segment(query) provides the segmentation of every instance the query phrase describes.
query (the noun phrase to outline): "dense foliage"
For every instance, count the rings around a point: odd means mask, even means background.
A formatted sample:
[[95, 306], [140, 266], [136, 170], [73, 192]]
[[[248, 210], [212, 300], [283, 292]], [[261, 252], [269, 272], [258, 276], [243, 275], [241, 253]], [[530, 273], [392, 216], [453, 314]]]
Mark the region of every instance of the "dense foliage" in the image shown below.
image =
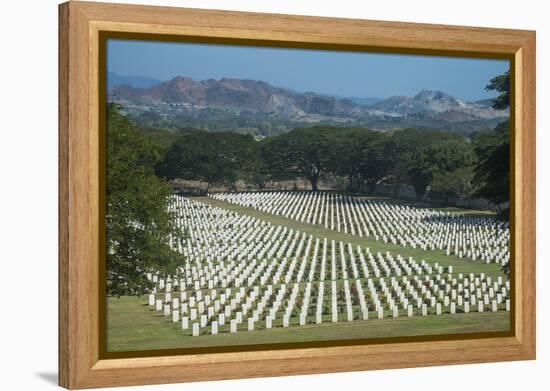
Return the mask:
[[258, 155], [258, 147], [252, 136], [228, 132], [214, 133], [196, 131], [187, 133], [173, 143], [166, 153], [163, 161], [157, 165], [157, 171], [160, 176], [170, 179], [180, 178], [201, 181], [207, 183], [207, 190], [214, 184], [222, 184], [231, 189], [239, 178], [245, 178], [254, 168]]
[[125, 117], [120, 114], [117, 105], [109, 104], [107, 115], [107, 214], [106, 218], [107, 236], [107, 293], [112, 295], [143, 294], [151, 288], [150, 283], [146, 278], [146, 271], [157, 271], [164, 274], [173, 274], [181, 260], [179, 254], [171, 250], [168, 241], [169, 237], [177, 237], [181, 235], [173, 223], [172, 216], [168, 211], [170, 188], [168, 184], [154, 175], [154, 166], [162, 157], [161, 148], [135, 129], [132, 123]]
[[[451, 194], [469, 196], [468, 185], [463, 183], [466, 178], [471, 178], [475, 157], [473, 145], [464, 137], [441, 131], [408, 129], [390, 134], [359, 128], [340, 128], [329, 126], [319, 126], [308, 128], [302, 128], [257, 142], [252, 137], [233, 133], [211, 133], [198, 131], [184, 135], [170, 146], [163, 161], [158, 164], [157, 171], [160, 175], [169, 179], [179, 178], [189, 180], [197, 180], [207, 184], [207, 189], [214, 184], [233, 188], [238, 179], [262, 189], [266, 183], [303, 178], [309, 181], [312, 190], [317, 190], [319, 180], [328, 176], [345, 178], [349, 191], [360, 191], [365, 184], [369, 192], [374, 192], [378, 184], [410, 185], [415, 189], [418, 199], [422, 199], [431, 185], [436, 184], [436, 189], [447, 197]], [[443, 183], [447, 176], [457, 179], [460, 183]]]
[[488, 91], [496, 91], [500, 93], [494, 100], [493, 98], [492, 107], [496, 109], [505, 109], [509, 107], [510, 103], [510, 72], [508, 71], [503, 74], [495, 77], [490, 80], [488, 84], [485, 88]]
[[[496, 126], [494, 130], [478, 133], [474, 139], [475, 150], [477, 155], [478, 161], [474, 180], [478, 185], [477, 195], [486, 198], [496, 205], [504, 204], [509, 202], [510, 192], [510, 136], [509, 121], [505, 121]], [[500, 93], [493, 101], [493, 107], [501, 109], [509, 107], [510, 103], [510, 85], [509, 72], [493, 78], [486, 87], [487, 90], [493, 90]], [[502, 216], [508, 219], [509, 216]]]

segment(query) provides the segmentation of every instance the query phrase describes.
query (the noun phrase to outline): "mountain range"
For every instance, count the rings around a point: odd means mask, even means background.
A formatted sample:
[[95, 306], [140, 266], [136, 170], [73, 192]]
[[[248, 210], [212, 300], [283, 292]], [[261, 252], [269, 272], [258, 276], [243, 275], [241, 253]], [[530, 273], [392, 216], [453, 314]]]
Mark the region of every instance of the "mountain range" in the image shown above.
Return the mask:
[[131, 75], [120, 75], [116, 73], [112, 72], [107, 72], [107, 88], [110, 89], [122, 85], [127, 85], [131, 86], [135, 88], [148, 88], [155, 85], [160, 84], [162, 81], [154, 78], [141, 76]]
[[413, 96], [394, 96], [386, 99], [366, 98], [342, 98], [310, 92], [302, 93], [274, 86], [264, 81], [223, 78], [219, 80], [210, 79], [199, 81], [179, 76], [170, 80], [149, 85], [141, 80], [109, 85], [109, 100], [121, 104], [126, 112], [142, 126], [174, 128], [195, 127], [216, 131], [221, 130], [235, 130], [264, 136], [284, 132], [298, 126], [310, 126], [316, 124], [336, 124], [344, 126], [365, 126], [379, 130], [390, 130], [411, 127], [436, 128], [452, 131], [469, 132], [493, 127], [509, 116], [508, 110], [494, 110], [488, 101], [466, 102], [441, 91], [423, 90]]

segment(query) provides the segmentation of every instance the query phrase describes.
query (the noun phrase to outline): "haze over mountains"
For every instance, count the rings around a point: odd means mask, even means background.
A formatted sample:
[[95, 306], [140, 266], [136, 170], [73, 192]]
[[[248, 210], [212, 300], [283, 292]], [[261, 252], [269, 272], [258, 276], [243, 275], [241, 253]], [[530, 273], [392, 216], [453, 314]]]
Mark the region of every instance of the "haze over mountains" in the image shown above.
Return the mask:
[[120, 75], [112, 72], [108, 72], [107, 77], [107, 83], [108, 89], [118, 86], [123, 85], [129, 85], [136, 88], [148, 88], [157, 84], [162, 83], [162, 80], [157, 79], [149, 77], [140, 76], [132, 75]]
[[396, 96], [385, 99], [369, 98], [342, 98], [311, 92], [301, 93], [273, 86], [263, 81], [224, 78], [219, 80], [210, 79], [199, 81], [179, 76], [167, 81], [154, 83], [154, 79], [116, 76], [109, 75], [109, 100], [121, 104], [131, 118], [143, 126], [174, 128], [195, 127], [216, 131], [231, 130], [250, 133], [261, 137], [288, 131], [295, 127], [319, 124], [333, 124], [343, 126], [364, 126], [378, 130], [390, 130], [410, 127], [433, 128], [467, 133], [478, 130], [492, 128], [509, 116], [508, 110], [496, 110], [490, 107], [490, 101], [466, 102], [441, 91], [423, 90], [413, 96]]

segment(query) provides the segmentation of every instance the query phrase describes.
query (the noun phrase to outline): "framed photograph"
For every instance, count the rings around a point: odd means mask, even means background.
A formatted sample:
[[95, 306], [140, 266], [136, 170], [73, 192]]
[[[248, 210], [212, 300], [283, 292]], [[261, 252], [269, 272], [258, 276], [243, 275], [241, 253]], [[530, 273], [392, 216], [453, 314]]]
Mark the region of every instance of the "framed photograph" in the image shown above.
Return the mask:
[[59, 179], [59, 383], [69, 389], [533, 359], [535, 350], [535, 32], [529, 31], [95, 3], [70, 1], [59, 6]]

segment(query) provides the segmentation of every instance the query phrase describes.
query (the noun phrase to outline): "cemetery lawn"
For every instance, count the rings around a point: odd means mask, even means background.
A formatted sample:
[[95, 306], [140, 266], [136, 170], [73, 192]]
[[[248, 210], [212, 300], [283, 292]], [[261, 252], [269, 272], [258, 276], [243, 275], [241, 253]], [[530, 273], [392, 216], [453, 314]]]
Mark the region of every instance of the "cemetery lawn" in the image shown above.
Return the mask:
[[372, 253], [389, 251], [393, 254], [399, 254], [405, 257], [411, 256], [418, 262], [424, 260], [433, 265], [436, 261], [442, 266], [453, 266], [453, 274], [464, 273], [484, 273], [488, 276], [495, 277], [504, 275], [497, 264], [486, 264], [479, 261], [473, 261], [466, 258], [461, 259], [453, 255], [447, 256], [443, 250], [423, 250], [418, 248], [406, 247], [378, 241], [371, 237], [361, 237], [334, 230], [328, 229], [323, 226], [304, 223], [288, 218], [227, 202], [208, 197], [194, 197], [190, 199], [202, 202], [209, 205], [222, 208], [236, 212], [240, 214], [255, 217], [272, 223], [273, 224], [285, 226], [298, 230], [321, 240], [326, 237], [329, 240], [342, 241], [345, 243], [350, 243], [354, 246], [360, 245], [362, 248], [369, 247]]
[[[385, 319], [374, 319], [374, 313], [369, 314], [370, 320], [347, 322], [341, 313], [339, 323], [332, 323], [328, 314], [321, 325], [311, 324], [295, 328], [298, 318], [291, 318], [291, 327], [285, 328], [281, 327], [281, 318], [275, 319], [272, 329], [265, 329], [262, 321], [258, 323], [259, 329], [254, 331], [243, 331], [247, 324], [240, 324], [238, 333], [228, 333], [229, 325], [219, 326], [219, 334], [192, 337], [190, 329], [182, 330], [180, 321], [173, 323], [171, 317], [164, 317], [162, 311], [156, 311], [147, 305], [147, 297], [132, 297], [124, 296], [120, 298], [111, 297], [107, 298], [107, 351], [113, 352], [196, 347], [242, 345], [373, 338], [404, 336], [415, 336], [500, 331], [507, 331], [510, 327], [510, 313], [503, 311], [449, 315], [450, 314], [407, 317], [403, 311], [398, 319], [390, 318], [386, 312]], [[453, 274], [484, 273], [490, 277], [504, 276], [498, 264], [487, 264], [453, 256], [447, 256], [443, 250], [429, 250], [415, 249], [375, 240], [371, 237], [361, 237], [324, 228], [324, 226], [304, 223], [287, 218], [207, 197], [193, 197], [193, 199], [215, 207], [219, 207], [303, 232], [316, 238], [340, 241], [364, 248], [369, 247], [371, 253], [390, 251], [394, 255], [399, 254], [404, 257], [412, 257], [418, 262], [424, 260], [432, 265], [437, 262], [442, 266], [453, 266]], [[201, 333], [209, 333], [210, 327], [206, 327]]]
[[148, 307], [146, 297], [132, 297], [124, 296], [120, 298], [111, 297], [107, 298], [107, 351], [112, 352], [197, 347], [301, 342], [405, 336], [435, 335], [476, 332], [507, 331], [510, 327], [510, 312], [490, 312], [449, 315], [432, 315], [425, 317], [372, 319], [365, 321], [360, 321], [332, 323], [328, 320], [320, 326], [314, 324], [298, 327], [264, 329], [253, 331], [240, 331], [236, 333], [223, 333], [216, 335], [204, 335], [193, 337], [189, 335], [190, 331], [181, 330], [181, 322], [172, 323], [170, 317], [164, 317], [162, 313]]

